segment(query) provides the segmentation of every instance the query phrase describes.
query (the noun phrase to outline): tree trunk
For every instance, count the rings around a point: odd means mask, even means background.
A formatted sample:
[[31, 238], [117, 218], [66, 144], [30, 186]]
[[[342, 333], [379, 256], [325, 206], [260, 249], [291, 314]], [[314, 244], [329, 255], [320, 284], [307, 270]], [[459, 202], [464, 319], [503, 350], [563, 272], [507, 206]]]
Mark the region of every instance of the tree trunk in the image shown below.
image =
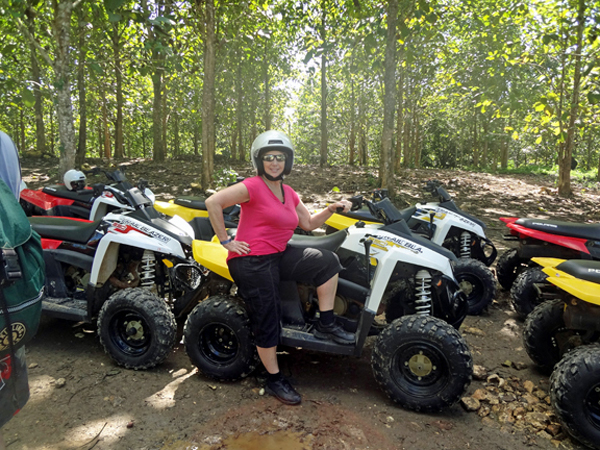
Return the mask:
[[473, 125], [472, 136], [473, 140], [472, 145], [473, 167], [478, 168], [479, 166], [479, 146], [478, 139], [479, 141], [478, 132], [478, 127], [477, 120], [478, 116], [477, 114], [477, 110], [473, 110]]
[[574, 51], [575, 65], [574, 69], [573, 88], [570, 105], [569, 122], [566, 140], [559, 155], [559, 167], [558, 194], [563, 197], [570, 196], [572, 192], [570, 184], [571, 162], [573, 148], [576, 129], [575, 123], [579, 112], [579, 98], [581, 78], [581, 68], [583, 32], [585, 21], [585, 0], [578, 0], [578, 6], [577, 43]]
[[404, 98], [404, 88], [403, 84], [404, 78], [404, 71], [401, 67], [399, 70], [398, 82], [398, 86], [397, 115], [396, 138], [396, 147], [395, 168], [395, 172], [398, 172], [400, 170], [402, 162], [402, 153], [403, 131], [403, 125], [404, 117], [403, 112], [404, 104], [403, 106]]
[[216, 48], [215, 23], [215, 4], [214, 0], [206, 0], [205, 5], [204, 65], [203, 99], [202, 100], [202, 142], [203, 146], [202, 173], [201, 184], [204, 189], [212, 188], [213, 182], [215, 143], [214, 112], [215, 96], [215, 73], [216, 57], [215, 52]]
[[271, 129], [271, 116], [270, 93], [269, 63], [269, 55], [268, 40], [265, 40], [264, 54], [263, 63], [263, 70], [264, 94], [265, 108], [264, 115], [265, 131]]
[[[152, 157], [155, 162], [164, 162], [164, 147], [162, 125], [163, 125], [162, 96], [165, 55], [159, 48], [162, 47], [160, 40], [151, 23], [147, 22], [148, 42], [152, 47], [152, 61], [153, 71], [152, 75], [153, 97], [152, 122], [153, 122], [152, 132], [153, 138], [153, 153]], [[151, 14], [148, 9], [147, 0], [141, 0], [142, 8], [148, 20]], [[163, 0], [158, 0], [155, 5], [158, 15], [161, 15], [164, 2]]]
[[349, 148], [349, 164], [354, 167], [355, 164], [355, 157], [356, 135], [356, 112], [355, 89], [355, 84], [353, 78], [351, 81], [351, 90], [350, 113], [350, 125]]
[[103, 86], [101, 90], [102, 108], [102, 129], [103, 157], [110, 159], [111, 157], [110, 134], [108, 123], [108, 117], [107, 104], [106, 106], [107, 101], [105, 91]]
[[[30, 49], [31, 71], [35, 103], [34, 107], [36, 130], [36, 152], [40, 155], [48, 155], [48, 150], [46, 145], [43, 105], [43, 97], [40, 88], [41, 83], [40, 78], [40, 73], [39, 64], [37, 58], [36, 47], [31, 41], [29, 44]], [[35, 36], [34, 21], [34, 16], [27, 15], [28, 18], [27, 25], [31, 35]]]
[[240, 51], [238, 54], [238, 61], [236, 83], [237, 98], [236, 115], [236, 128], [235, 132], [237, 137], [237, 152], [234, 148], [234, 159], [241, 161], [245, 160], [242, 158], [243, 153], [243, 104], [244, 100], [243, 93], [242, 76], [243, 62], [243, 58]]
[[324, 167], [327, 163], [328, 149], [327, 109], [327, 81], [326, 77], [327, 69], [327, 61], [326, 40], [327, 36], [326, 29], [326, 9], [325, 0], [322, 0], [321, 38], [323, 43], [323, 52], [321, 58], [321, 132], [320, 155], [320, 167]]
[[[87, 149], [87, 114], [86, 91], [85, 63], [86, 55], [85, 43], [86, 41], [86, 29], [83, 25], [78, 27], [79, 34], [78, 38], [79, 56], [77, 71], [78, 83], [79, 120], [78, 141], [76, 155], [76, 165], [80, 166], [84, 163]], [[83, 13], [78, 14], [80, 24], [84, 21]]]
[[120, 52], [121, 51], [119, 27], [116, 21], [113, 25], [113, 32], [112, 36], [113, 52], [115, 69], [116, 91], [116, 111], [115, 134], [115, 143], [114, 158], [123, 158], [123, 145], [124, 141], [123, 136], [123, 110], [124, 102], [123, 93], [122, 68]]
[[54, 34], [56, 41], [56, 56], [54, 62], [56, 105], [59, 134], [59, 151], [60, 155], [58, 175], [61, 179], [65, 172], [71, 169], [75, 166], [76, 149], [73, 111], [71, 99], [70, 68], [70, 39], [71, 17], [75, 2], [71, 0], [64, 0], [56, 5], [54, 28]]
[[386, 46], [384, 66], [385, 67], [384, 82], [385, 87], [384, 104], [384, 113], [380, 162], [380, 175], [381, 187], [388, 190], [390, 198], [394, 198], [395, 195], [393, 146], [394, 122], [394, 113], [396, 106], [396, 79], [395, 75], [396, 65], [396, 31], [399, 5], [397, 0], [389, 0], [387, 7], [387, 29]]
[[414, 146], [415, 152], [415, 168], [421, 168], [421, 130], [419, 118], [416, 114], [415, 116], [414, 121], [415, 134], [414, 132], [415, 138], [415, 142]]

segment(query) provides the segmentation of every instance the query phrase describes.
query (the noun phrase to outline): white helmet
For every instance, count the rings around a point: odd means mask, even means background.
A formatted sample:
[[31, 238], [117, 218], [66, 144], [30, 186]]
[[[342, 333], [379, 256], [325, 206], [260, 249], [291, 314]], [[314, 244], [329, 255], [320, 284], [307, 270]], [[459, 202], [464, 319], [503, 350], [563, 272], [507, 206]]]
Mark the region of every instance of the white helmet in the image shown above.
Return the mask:
[[253, 166], [257, 171], [259, 176], [265, 175], [264, 166], [261, 160], [262, 155], [269, 151], [278, 150], [286, 154], [285, 166], [281, 176], [276, 179], [282, 179], [284, 175], [289, 175], [292, 169], [294, 160], [294, 149], [290, 139], [285, 133], [275, 130], [269, 130], [258, 135], [255, 139], [252, 144], [250, 153]]
[[64, 174], [64, 184], [68, 190], [81, 190], [85, 188], [86, 182], [86, 177], [84, 173], [75, 169], [71, 169]]

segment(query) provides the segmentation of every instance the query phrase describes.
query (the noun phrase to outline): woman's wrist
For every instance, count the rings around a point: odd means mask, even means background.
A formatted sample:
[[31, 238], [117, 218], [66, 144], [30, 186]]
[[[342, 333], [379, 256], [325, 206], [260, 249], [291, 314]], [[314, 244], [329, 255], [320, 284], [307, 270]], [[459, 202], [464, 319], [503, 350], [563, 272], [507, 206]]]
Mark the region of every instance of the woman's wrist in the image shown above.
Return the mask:
[[232, 238], [228, 238], [228, 239], [221, 241], [220, 240], [220, 244], [224, 246], [232, 242], [233, 240]]
[[331, 204], [327, 206], [327, 210], [332, 214], [336, 212], [330, 208], [332, 207], [330, 206], [333, 206], [333, 204]]

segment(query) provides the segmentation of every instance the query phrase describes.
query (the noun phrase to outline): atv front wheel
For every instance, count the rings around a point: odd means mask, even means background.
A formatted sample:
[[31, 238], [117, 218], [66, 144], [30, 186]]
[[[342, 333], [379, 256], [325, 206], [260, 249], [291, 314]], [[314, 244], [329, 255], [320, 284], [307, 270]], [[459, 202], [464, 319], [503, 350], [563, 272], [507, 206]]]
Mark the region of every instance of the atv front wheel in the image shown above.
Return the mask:
[[499, 283], [505, 290], [509, 291], [520, 272], [523, 270], [524, 266], [521, 262], [516, 249], [510, 249], [499, 257], [496, 266], [496, 275]]
[[116, 363], [129, 369], [146, 369], [156, 366], [166, 359], [174, 345], [177, 331], [174, 315], [165, 302], [150, 291], [142, 288], [127, 288], [119, 291], [112, 295], [103, 305], [99, 313], [97, 324], [100, 341], [106, 351]]
[[372, 367], [376, 381], [393, 401], [408, 409], [425, 412], [437, 412], [456, 403], [468, 388], [472, 377], [473, 365], [472, 356], [464, 339], [453, 327], [440, 319], [429, 316], [410, 315], [402, 317], [394, 321], [380, 333], [375, 344], [372, 359]]
[[552, 374], [550, 390], [551, 403], [560, 422], [570, 435], [587, 447], [594, 449], [600, 449], [600, 345], [594, 344], [580, 347], [567, 354], [557, 365]]
[[523, 334], [524, 346], [531, 360], [544, 372], [549, 374], [555, 365], [565, 353], [581, 344], [581, 335], [585, 332], [567, 328], [563, 316], [565, 303], [559, 299], [542, 302], [528, 315], [524, 325]]
[[470, 258], [459, 258], [453, 270], [454, 275], [458, 282], [468, 302], [468, 314], [473, 315], [482, 314], [492, 302], [496, 294], [496, 281], [490, 269], [482, 262], [478, 260]]
[[198, 304], [187, 318], [184, 328], [184, 342], [187, 353], [191, 361], [203, 375], [222, 381], [234, 381], [248, 376], [257, 366], [258, 358], [249, 319], [244, 303], [238, 299], [226, 296], [213, 296]]
[[520, 318], [524, 319], [532, 312], [535, 307], [544, 301], [540, 291], [536, 288], [536, 284], [541, 284], [546, 282], [547, 276], [538, 266], [524, 271], [518, 275], [510, 290], [511, 302], [514, 309]]

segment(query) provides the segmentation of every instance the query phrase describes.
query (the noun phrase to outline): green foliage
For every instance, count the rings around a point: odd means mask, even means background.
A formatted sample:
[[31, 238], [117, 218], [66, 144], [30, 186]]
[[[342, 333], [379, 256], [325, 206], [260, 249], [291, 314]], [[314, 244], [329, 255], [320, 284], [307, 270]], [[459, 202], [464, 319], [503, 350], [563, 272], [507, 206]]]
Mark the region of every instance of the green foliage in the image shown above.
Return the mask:
[[215, 171], [214, 176], [214, 180], [217, 187], [226, 187], [232, 183], [236, 182], [238, 176], [237, 172], [230, 168], [222, 168]]
[[[452, 2], [402, 2], [397, 35], [398, 61], [397, 76], [402, 102], [395, 111], [403, 116], [395, 135], [406, 165], [482, 169], [499, 167], [505, 151], [507, 169], [523, 173], [546, 173], [555, 161], [558, 147], [566, 140], [573, 81], [577, 21], [575, 5], [561, 0], [471, 0]], [[386, 19], [379, 1], [286, 0], [217, 2], [216, 95], [214, 101], [216, 153], [239, 160], [239, 149], [248, 150], [254, 137], [269, 125], [289, 133], [296, 147], [298, 163], [319, 163], [321, 139], [321, 73], [325, 68], [329, 163], [348, 164], [352, 141], [356, 164], [360, 148], [366, 152], [366, 165], [378, 167], [383, 123], [383, 68], [386, 31]], [[193, 2], [152, 1], [144, 11], [144, 3], [127, 0], [105, 0], [101, 2], [81, 2], [73, 15], [70, 68], [76, 126], [80, 126], [82, 105], [76, 97], [79, 87], [86, 87], [88, 156], [103, 156], [104, 125], [113, 147], [118, 113], [123, 115], [125, 150], [127, 157], [152, 157], [153, 117], [153, 74], [162, 70], [162, 98], [167, 156], [202, 154], [203, 18]], [[52, 153], [59, 154], [54, 100], [63, 80], [55, 80], [50, 62], [57, 56], [52, 36], [53, 3], [0, 0], [3, 40], [0, 44], [0, 127], [19, 137], [18, 147], [25, 152], [35, 149], [35, 87], [39, 88], [48, 144]], [[600, 24], [590, 2], [585, 23], [581, 83], [574, 152], [582, 167], [598, 167], [600, 135], [596, 126], [600, 119], [600, 71], [597, 58]], [[116, 88], [116, 48], [121, 58], [123, 102], [119, 105]], [[32, 57], [39, 63], [40, 85], [31, 81]], [[24, 6], [32, 7], [36, 18], [29, 24]], [[25, 30], [40, 44], [35, 50]], [[321, 67], [321, 55], [327, 55], [327, 68]], [[84, 68], [81, 86], [78, 68]]]

